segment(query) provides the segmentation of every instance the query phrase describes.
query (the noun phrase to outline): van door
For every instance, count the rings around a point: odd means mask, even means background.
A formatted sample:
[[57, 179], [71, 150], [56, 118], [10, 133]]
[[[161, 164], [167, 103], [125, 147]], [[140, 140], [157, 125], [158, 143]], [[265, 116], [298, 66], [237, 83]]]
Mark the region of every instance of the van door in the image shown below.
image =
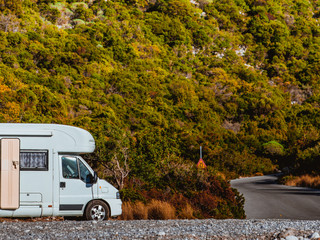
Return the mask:
[[1, 162], [0, 167], [1, 171], [0, 172], [0, 209], [18, 209], [20, 200], [19, 198], [20, 186], [20, 171], [19, 166], [20, 140], [18, 139], [1, 139], [1, 154], [0, 158]]
[[85, 206], [90, 200], [94, 199], [94, 191], [93, 186], [90, 182], [91, 173], [84, 163], [83, 163], [79, 157], [75, 156], [59, 156], [61, 166], [60, 177], [60, 202], [59, 209], [61, 214], [67, 216], [77, 215], [82, 214]]

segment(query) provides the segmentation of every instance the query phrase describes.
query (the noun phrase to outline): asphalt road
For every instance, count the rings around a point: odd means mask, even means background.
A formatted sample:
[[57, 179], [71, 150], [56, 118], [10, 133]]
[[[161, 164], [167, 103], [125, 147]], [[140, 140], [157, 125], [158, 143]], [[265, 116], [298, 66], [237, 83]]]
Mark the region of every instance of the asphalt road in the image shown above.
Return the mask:
[[266, 176], [262, 176], [237, 179], [231, 181], [231, 186], [244, 195], [245, 199], [245, 211], [248, 219], [283, 219], [320, 220], [320, 190], [316, 190], [307, 188], [296, 187], [292, 187], [276, 184], [277, 176], [273, 175], [268, 175]]

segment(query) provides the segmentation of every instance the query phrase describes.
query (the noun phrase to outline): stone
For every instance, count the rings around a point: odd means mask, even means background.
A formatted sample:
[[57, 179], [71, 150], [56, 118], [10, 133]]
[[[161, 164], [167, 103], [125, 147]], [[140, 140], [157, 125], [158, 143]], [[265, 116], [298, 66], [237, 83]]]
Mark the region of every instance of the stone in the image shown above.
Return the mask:
[[284, 239], [289, 240], [297, 240], [299, 239], [295, 236], [291, 235], [289, 236], [288, 236]]
[[286, 229], [279, 234], [278, 237], [278, 238], [282, 239], [280, 238], [286, 239], [286, 237], [291, 236], [295, 236], [295, 230], [290, 228], [288, 229]]
[[309, 238], [312, 239], [316, 239], [320, 238], [320, 236], [318, 232], [313, 233]]

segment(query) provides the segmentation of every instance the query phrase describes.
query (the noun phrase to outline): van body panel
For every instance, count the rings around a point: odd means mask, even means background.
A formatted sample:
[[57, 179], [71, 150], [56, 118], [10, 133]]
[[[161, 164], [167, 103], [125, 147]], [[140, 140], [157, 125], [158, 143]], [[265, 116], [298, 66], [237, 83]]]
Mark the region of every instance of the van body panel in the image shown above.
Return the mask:
[[1, 209], [0, 212], [0, 217], [12, 217], [14, 212], [14, 210], [7, 210]]
[[20, 206], [18, 210], [13, 211], [13, 213], [12, 217], [28, 217], [32, 216], [33, 217], [41, 217], [42, 215], [42, 206], [40, 205], [33, 205], [31, 206]]
[[120, 199], [116, 199], [115, 197], [118, 191], [118, 190], [109, 183], [107, 181], [100, 179], [99, 178], [97, 183], [98, 187], [98, 197], [96, 198], [103, 199], [107, 199], [106, 202], [107, 202], [109, 206], [114, 206], [110, 208], [110, 216], [117, 216], [121, 215], [122, 211], [122, 203]]
[[110, 210], [110, 216], [118, 216], [122, 214], [122, 203], [120, 199], [108, 199], [108, 201], [107, 201], [109, 205], [109, 206], [113, 206]]
[[[71, 126], [55, 124], [41, 124], [7, 123], [0, 123], [0, 137], [17, 137], [21, 139], [24, 138], [24, 142], [21, 144], [24, 149], [33, 149], [44, 145], [48, 147], [50, 145], [59, 152], [70, 153], [90, 153], [94, 151], [95, 147], [95, 142], [91, 134], [87, 131], [83, 129]], [[46, 142], [50, 140], [50, 143]]]
[[54, 134], [53, 133], [52, 131], [38, 130], [33, 130], [29, 131], [27, 130], [19, 131], [21, 130], [16, 131], [10, 130], [1, 130], [1, 131], [0, 135], [4, 136], [17, 137], [22, 137], [20, 136], [29, 137], [50, 137]]
[[20, 202], [23, 203], [37, 203], [42, 202], [42, 194], [40, 193], [20, 193]]
[[1, 145], [1, 154], [0, 159], [1, 157], [0, 184], [0, 209], [18, 209], [20, 201], [19, 198], [19, 191], [20, 193], [19, 184], [20, 175], [19, 166], [20, 139], [1, 139], [0, 143]]
[[[52, 216], [53, 212], [52, 207], [47, 207], [53, 205], [53, 185], [54, 173], [52, 167], [50, 163], [50, 151], [48, 151], [48, 158], [49, 163], [48, 170], [42, 171], [33, 171], [29, 170], [27, 171], [20, 170], [20, 186], [21, 190], [20, 197], [21, 195], [20, 204], [26, 206], [24, 207], [31, 206], [35, 206], [33, 205], [41, 206], [41, 212], [42, 216]], [[23, 214], [30, 213], [30, 208], [26, 208], [26, 213], [23, 212]], [[38, 209], [36, 209], [37, 214], [38, 216]]]

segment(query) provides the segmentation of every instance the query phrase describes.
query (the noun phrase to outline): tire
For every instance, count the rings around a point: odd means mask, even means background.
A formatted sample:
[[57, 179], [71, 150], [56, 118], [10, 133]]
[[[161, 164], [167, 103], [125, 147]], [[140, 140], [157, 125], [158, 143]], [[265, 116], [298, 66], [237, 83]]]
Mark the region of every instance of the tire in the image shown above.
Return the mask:
[[87, 207], [85, 211], [84, 216], [86, 220], [93, 220], [100, 221], [107, 220], [109, 217], [109, 208], [106, 203], [100, 200], [95, 200], [91, 202], [90, 202]]

